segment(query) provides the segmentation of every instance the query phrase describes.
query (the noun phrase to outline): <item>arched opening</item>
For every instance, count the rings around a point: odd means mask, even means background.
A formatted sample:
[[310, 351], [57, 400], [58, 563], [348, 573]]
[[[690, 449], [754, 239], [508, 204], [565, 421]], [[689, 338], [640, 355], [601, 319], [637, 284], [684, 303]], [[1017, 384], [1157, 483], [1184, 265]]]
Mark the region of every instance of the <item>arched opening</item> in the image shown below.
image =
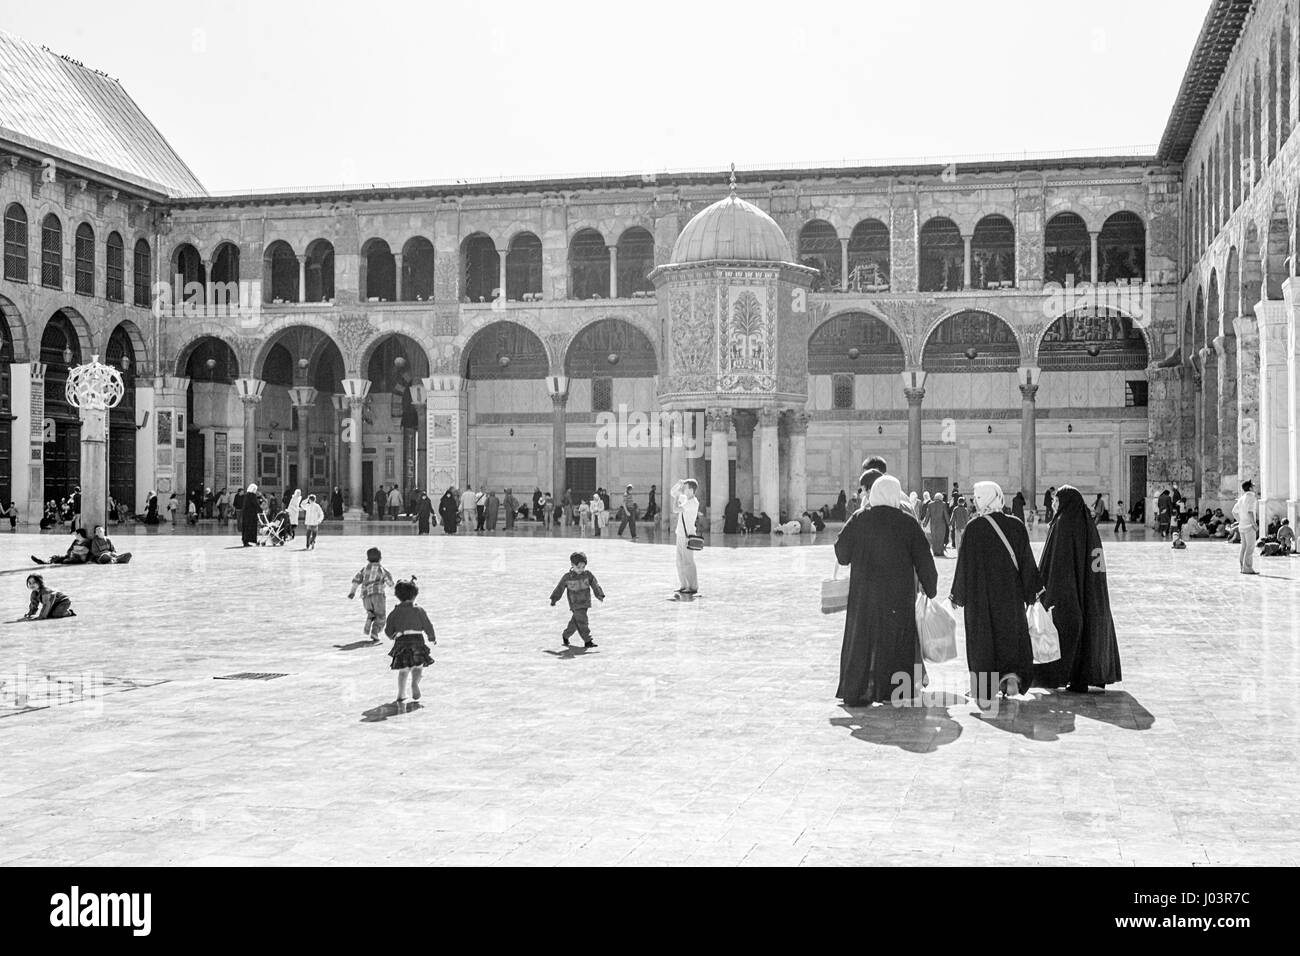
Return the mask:
[[180, 286], [174, 290], [173, 302], [198, 305], [206, 305], [206, 290], [207, 274], [199, 253], [193, 245], [185, 243], [176, 248], [174, 255], [175, 266], [174, 271], [175, 280]]
[[1259, 61], [1255, 61], [1252, 86], [1253, 94], [1253, 100], [1251, 108], [1251, 123], [1254, 134], [1254, 141], [1252, 168], [1252, 182], [1258, 182], [1262, 175], [1264, 164], [1263, 155], [1262, 102], [1261, 68]]
[[423, 236], [414, 236], [403, 245], [402, 259], [401, 297], [403, 301], [432, 301], [434, 294], [435, 252], [433, 244]]
[[1267, 158], [1270, 164], [1276, 155], [1278, 144], [1278, 86], [1277, 47], [1276, 32], [1270, 38], [1268, 53], [1268, 102], [1269, 118], [1267, 136]]
[[799, 264], [817, 269], [819, 274], [813, 281], [811, 288], [815, 293], [841, 289], [841, 245], [835, 228], [823, 220], [812, 220], [804, 225], [800, 231], [798, 245]]
[[370, 302], [390, 302], [396, 300], [396, 266], [394, 257], [388, 244], [384, 239], [372, 238], [363, 244], [361, 251], [362, 265], [361, 286], [363, 299]]
[[937, 292], [956, 291], [964, 288], [965, 250], [963, 238], [956, 224], [946, 217], [936, 217], [927, 221], [920, 230], [919, 243], [919, 270], [918, 289], [923, 292]]
[[[574, 338], [567, 349], [564, 362], [565, 372], [571, 378], [600, 379], [652, 378], [659, 373], [654, 347], [645, 333], [627, 321], [616, 319], [604, 319], [587, 325]], [[617, 407], [620, 396], [615, 395], [613, 407]], [[599, 411], [612, 410], [607, 407], [593, 410]], [[632, 396], [625, 396], [625, 402], [632, 400]]]
[[124, 393], [121, 402], [108, 413], [108, 484], [110, 497], [135, 513], [136, 497], [136, 428], [135, 381], [141, 358], [132, 341], [140, 338], [139, 330], [132, 323], [124, 322], [117, 325], [110, 334], [105, 350], [104, 363], [118, 369], [123, 381]]
[[44, 218], [42, 225], [41, 250], [41, 283], [45, 288], [62, 289], [63, 279], [63, 252], [62, 223], [52, 212]]
[[133, 304], [138, 307], [149, 307], [152, 303], [152, 257], [151, 248], [147, 240], [140, 238], [135, 244], [133, 254]]
[[109, 301], [118, 302], [124, 302], [124, 247], [121, 235], [117, 231], [112, 231], [106, 240], [105, 253], [105, 296]]
[[242, 301], [239, 288], [240, 272], [240, 259], [238, 246], [230, 242], [222, 242], [213, 255], [211, 273], [211, 304], [223, 308], [238, 307]]
[[980, 289], [992, 289], [1013, 288], [1015, 284], [1015, 231], [1011, 221], [1002, 215], [992, 214], [982, 218], [975, 227], [971, 242], [972, 282], [974, 287]]
[[1223, 323], [1225, 335], [1231, 327], [1233, 319], [1242, 314], [1241, 305], [1241, 287], [1238, 251], [1235, 246], [1230, 249], [1225, 276], [1223, 314]]
[[586, 228], [576, 233], [570, 244], [569, 254], [570, 276], [570, 299], [591, 299], [608, 298], [610, 291], [610, 259], [603, 235], [594, 229]]
[[1242, 261], [1241, 315], [1251, 318], [1255, 316], [1255, 305], [1262, 299], [1263, 279], [1262, 254], [1259, 242], [1258, 231], [1254, 223], [1250, 221], [1246, 227]]
[[1212, 269], [1206, 306], [1206, 327], [1202, 337], [1205, 346], [1200, 353], [1202, 380], [1200, 395], [1200, 417], [1199, 454], [1202, 478], [1201, 486], [1204, 493], [1208, 495], [1217, 494], [1219, 489], [1218, 392], [1219, 376], [1218, 353], [1214, 344], [1220, 329], [1220, 291], [1217, 272]]
[[1279, 131], [1278, 142], [1279, 148], [1284, 144], [1292, 129], [1291, 118], [1291, 51], [1289, 18], [1284, 15], [1281, 26], [1279, 41], [1279, 65], [1280, 73], [1279, 82], [1280, 92]]
[[13, 337], [8, 314], [0, 301], [0, 507], [6, 507], [12, 500], [12, 432], [11, 367], [15, 360]]
[[3, 275], [6, 280], [25, 283], [29, 281], [28, 268], [28, 218], [24, 207], [15, 202], [7, 205], [4, 216], [4, 224]]
[[[81, 426], [78, 410], [67, 401], [65, 388], [70, 369], [84, 362], [81, 343], [70, 311], [58, 310], [47, 322], [41, 338], [41, 360], [46, 366], [44, 390], [45, 442], [43, 451], [44, 467], [44, 502], [61, 502], [73, 494], [80, 482], [80, 438]], [[49, 433], [52, 422], [53, 437]]]
[[1145, 280], [1145, 226], [1141, 217], [1132, 212], [1122, 211], [1112, 215], [1105, 220], [1098, 238], [1099, 262], [1099, 280], [1103, 282], [1113, 282], [1132, 279]]
[[1190, 362], [1196, 362], [1199, 351], [1204, 345], [1205, 294], [1203, 288], [1198, 287], [1196, 297], [1190, 343], [1185, 343], [1185, 359]]
[[1011, 327], [999, 317], [991, 313], [967, 309], [945, 319], [928, 336], [922, 355], [922, 366], [925, 371], [945, 373], [960, 372], [1014, 371], [1020, 365], [1020, 353], [1018, 341]]
[[[222, 489], [233, 491], [243, 487], [245, 457], [250, 456], [257, 461], [258, 447], [245, 448], [244, 409], [234, 385], [241, 372], [237, 358], [229, 344], [215, 337], [207, 336], [191, 342], [178, 359], [178, 372], [189, 379], [184, 418], [168, 409], [158, 410], [153, 427], [160, 455], [168, 456], [167, 463], [172, 463], [172, 445], [185, 452], [184, 482], [175, 482], [171, 490], [159, 489], [160, 513], [171, 493], [176, 495], [179, 509], [183, 513], [190, 496], [206, 488], [219, 495]], [[269, 411], [259, 407], [256, 412], [261, 418]], [[257, 438], [265, 438], [266, 434], [258, 430]]]
[[881, 221], [874, 219], [867, 219], [860, 222], [854, 227], [848, 245], [849, 271], [848, 288], [858, 293], [877, 293], [890, 291], [890, 240], [888, 227]]
[[308, 245], [306, 252], [306, 261], [305, 279], [306, 288], [305, 301], [326, 303], [333, 302], [335, 295], [335, 255], [332, 243], [325, 239], [316, 239]]
[[[882, 391], [889, 393], [897, 390], [897, 375], [907, 367], [904, 349], [897, 335], [884, 321], [864, 313], [855, 312], [837, 315], [818, 326], [809, 339], [808, 356], [810, 407], [814, 410], [848, 411], [875, 407], [875, 396]], [[843, 476], [850, 481], [853, 476]]]
[[540, 300], [542, 296], [542, 244], [539, 238], [531, 232], [522, 232], [515, 235], [511, 240], [507, 256], [506, 268], [507, 276], [507, 296], [512, 301], [533, 301]]
[[275, 240], [264, 251], [264, 299], [267, 304], [283, 304], [299, 302], [299, 273], [297, 256], [285, 240]]
[[1071, 212], [1063, 212], [1055, 215], [1046, 223], [1044, 237], [1044, 281], [1057, 283], [1062, 286], [1081, 283], [1091, 280], [1091, 239], [1086, 225], [1080, 216]]
[[1179, 342], [1182, 353], [1182, 358], [1185, 362], [1190, 353], [1190, 344], [1192, 340], [1192, 331], [1193, 323], [1192, 304], [1188, 303], [1185, 309], [1184, 321], [1181, 329]]
[[617, 290], [619, 298], [648, 297], [653, 294], [654, 287], [647, 277], [654, 267], [654, 239], [649, 231], [641, 227], [631, 227], [623, 232], [618, 241], [617, 250], [618, 275]]
[[427, 459], [423, 427], [425, 408], [414, 400], [413, 391], [429, 374], [428, 359], [423, 347], [405, 335], [391, 334], [379, 340], [372, 349], [366, 367], [371, 386], [369, 403], [374, 422], [367, 422], [367, 441], [377, 449], [371, 471], [371, 482], [367, 482], [363, 461], [363, 501], [369, 503], [373, 498], [376, 482], [390, 489], [398, 485], [404, 503], [409, 503], [411, 492], [425, 483], [420, 477], [427, 473], [421, 463]]
[[1283, 299], [1282, 284], [1291, 272], [1287, 262], [1291, 231], [1284, 200], [1279, 193], [1275, 198], [1273, 211], [1268, 228], [1264, 275], [1266, 299], [1271, 300]]
[[1138, 372], [1145, 370], [1151, 358], [1142, 331], [1127, 317], [1110, 309], [1081, 309], [1058, 317], [1044, 333], [1038, 349], [1038, 365], [1044, 371], [1087, 371], [1092, 372], [1115, 371]]
[[484, 234], [476, 233], [466, 238], [462, 244], [462, 273], [464, 281], [462, 301], [469, 303], [485, 303], [495, 299], [500, 279], [500, 256], [492, 239]]

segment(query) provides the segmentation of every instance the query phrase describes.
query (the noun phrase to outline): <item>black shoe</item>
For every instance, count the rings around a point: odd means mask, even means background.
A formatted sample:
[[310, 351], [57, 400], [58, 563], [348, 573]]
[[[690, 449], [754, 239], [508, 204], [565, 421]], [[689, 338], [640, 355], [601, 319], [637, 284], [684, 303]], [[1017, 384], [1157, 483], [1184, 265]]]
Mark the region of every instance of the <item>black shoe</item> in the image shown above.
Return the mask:
[[588, 641], [584, 642], [584, 649], [589, 648], [594, 648], [598, 646], [594, 641]]
[[1089, 689], [1087, 684], [1072, 683], [1066, 687], [1067, 692], [1079, 694], [1087, 694]]
[[39, 565], [43, 565], [47, 563], [47, 562], [39, 558], [34, 555], [31, 555], [31, 560]]
[[562, 642], [563, 646], [567, 647], [571, 646], [569, 638], [562, 636]]
[[125, 553], [118, 556], [118, 559], [116, 563], [123, 564], [129, 563], [132, 557], [132, 553]]
[[684, 593], [690, 595], [694, 595], [698, 593], [698, 589], [689, 589], [683, 592]]

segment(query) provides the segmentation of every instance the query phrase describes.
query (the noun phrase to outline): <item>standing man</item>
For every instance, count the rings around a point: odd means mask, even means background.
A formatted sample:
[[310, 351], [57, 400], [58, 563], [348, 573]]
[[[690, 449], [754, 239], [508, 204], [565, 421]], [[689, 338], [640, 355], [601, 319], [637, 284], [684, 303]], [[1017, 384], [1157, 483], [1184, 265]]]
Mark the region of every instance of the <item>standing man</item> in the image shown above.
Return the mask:
[[626, 488], [622, 503], [623, 517], [618, 528], [618, 535], [621, 536], [625, 527], [630, 525], [631, 533], [631, 539], [635, 541], [637, 537], [636, 519], [637, 515], [637, 506], [633, 494], [633, 486], [629, 484]]
[[390, 513], [392, 520], [396, 521], [403, 504], [403, 497], [396, 482], [388, 494], [388, 502]]
[[383, 520], [387, 505], [387, 495], [383, 484], [381, 483], [375, 492], [374, 497], [374, 503], [375, 509], [373, 517], [377, 520]]
[[1240, 536], [1240, 551], [1239, 560], [1241, 573], [1255, 575], [1260, 573], [1253, 568], [1254, 551], [1258, 535], [1258, 520], [1257, 516], [1258, 498], [1253, 489], [1253, 483], [1249, 480], [1242, 483], [1242, 493], [1232, 510], [1239, 523], [1238, 528]]
[[657, 486], [651, 485], [648, 497], [648, 502], [647, 509], [644, 515], [645, 521], [654, 521], [659, 512], [656, 500], [657, 492]]
[[1116, 508], [1114, 532], [1116, 534], [1127, 532], [1124, 507], [1124, 502], [1121, 500], [1116, 502]]
[[690, 600], [698, 591], [698, 582], [693, 550], [688, 549], [688, 537], [695, 533], [699, 512], [699, 503], [696, 497], [698, 484], [694, 478], [676, 481], [670, 490], [670, 495], [674, 500], [677, 513], [675, 523], [676, 566], [680, 585], [675, 594], [675, 600]]

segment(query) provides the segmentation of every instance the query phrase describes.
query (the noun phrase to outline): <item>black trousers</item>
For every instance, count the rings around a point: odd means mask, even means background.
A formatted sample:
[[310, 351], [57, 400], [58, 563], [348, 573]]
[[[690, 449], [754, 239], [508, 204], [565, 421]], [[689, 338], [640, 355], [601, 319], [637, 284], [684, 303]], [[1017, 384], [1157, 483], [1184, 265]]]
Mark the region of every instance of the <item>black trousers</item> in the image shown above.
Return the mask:
[[318, 527], [314, 525], [309, 525], [306, 529], [306, 548], [310, 549], [314, 549], [316, 539], [318, 530]]
[[475, 512], [476, 514], [477, 524], [476, 531], [482, 531], [486, 529], [486, 510], [485, 506], [476, 506]]
[[620, 523], [617, 533], [621, 536], [625, 528], [630, 525], [631, 531], [631, 537], [634, 541], [637, 537], [636, 520], [634, 516], [625, 514], [625, 516]]
[[1114, 530], [1115, 533], [1126, 532], [1127, 529], [1125, 520], [1123, 516], [1120, 516], [1116, 518]]
[[591, 637], [588, 615], [589, 608], [576, 608], [572, 610], [572, 615], [562, 635], [566, 640], [576, 632], [583, 638], [584, 642], [589, 641]]

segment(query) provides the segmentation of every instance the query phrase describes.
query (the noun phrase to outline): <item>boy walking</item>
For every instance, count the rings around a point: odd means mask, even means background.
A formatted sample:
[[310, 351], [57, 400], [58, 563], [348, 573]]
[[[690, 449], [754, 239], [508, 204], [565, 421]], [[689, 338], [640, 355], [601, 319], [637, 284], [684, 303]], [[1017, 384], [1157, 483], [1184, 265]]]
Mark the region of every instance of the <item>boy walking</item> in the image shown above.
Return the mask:
[[381, 551], [373, 547], [367, 550], [367, 565], [354, 576], [348, 598], [353, 600], [359, 586], [362, 593], [363, 606], [368, 614], [362, 632], [369, 637], [372, 644], [378, 644], [386, 621], [385, 596], [385, 587], [394, 587], [394, 581], [391, 575], [381, 564]]
[[583, 552], [573, 552], [571, 556], [571, 569], [563, 576], [551, 595], [550, 602], [554, 608], [562, 594], [567, 594], [571, 617], [562, 634], [563, 646], [570, 646], [570, 636], [576, 632], [583, 638], [585, 649], [598, 646], [591, 638], [588, 616], [592, 594], [603, 603], [605, 595], [593, 574], [586, 569], [587, 557]]
[[304, 506], [306, 535], [306, 550], [314, 550], [319, 527], [324, 519], [324, 511], [317, 502], [315, 494], [310, 494]]

